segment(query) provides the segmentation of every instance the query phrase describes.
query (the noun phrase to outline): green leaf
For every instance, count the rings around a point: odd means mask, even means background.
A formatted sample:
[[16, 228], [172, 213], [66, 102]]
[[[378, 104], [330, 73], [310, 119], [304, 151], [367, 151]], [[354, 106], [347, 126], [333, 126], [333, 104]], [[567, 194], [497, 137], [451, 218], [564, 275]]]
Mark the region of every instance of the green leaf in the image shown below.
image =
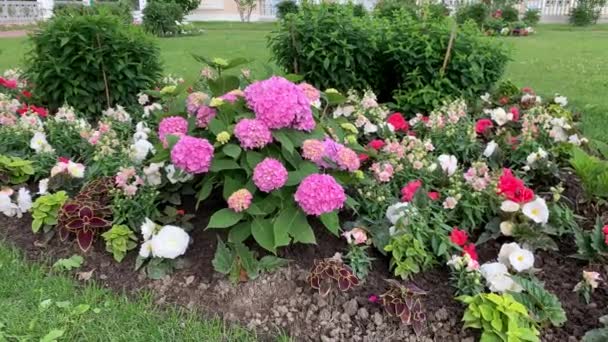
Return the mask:
[[214, 159], [212, 162], [210, 169], [211, 172], [218, 172], [224, 170], [236, 169], [240, 169], [240, 166], [234, 160], [230, 159]]
[[229, 274], [234, 262], [234, 257], [230, 250], [226, 246], [218, 236], [218, 240], [216, 249], [212, 263], [215, 271], [225, 275]]
[[53, 329], [43, 337], [40, 340], [40, 342], [51, 342], [55, 341], [64, 335], [65, 331], [66, 330], [58, 329]]
[[212, 228], [227, 228], [232, 226], [239, 222], [243, 217], [243, 213], [239, 213], [227, 208], [225, 208], [215, 212], [211, 217], [207, 229]]
[[316, 244], [314, 232], [308, 221], [306, 215], [302, 211], [298, 209], [295, 214], [295, 218], [293, 223], [289, 230], [289, 234], [293, 239], [294, 242], [309, 244]]
[[201, 187], [197, 193], [196, 197], [197, 199], [196, 207], [198, 208], [198, 205], [203, 201], [209, 197], [213, 189], [213, 183], [215, 179], [214, 177], [206, 176], [205, 175], [204, 181], [203, 179]]
[[535, 279], [529, 279], [519, 276], [512, 276], [512, 279], [522, 287], [524, 291], [520, 293], [513, 293], [512, 295], [517, 301], [525, 306], [531, 313], [531, 315], [537, 322], [542, 323], [549, 321], [556, 327], [560, 326], [567, 321], [566, 315], [558, 298], [553, 294], [544, 289], [543, 284]]
[[319, 216], [320, 219], [327, 229], [336, 236], [339, 236], [339, 231], [340, 229], [339, 218], [336, 210], [332, 212], [323, 214]]
[[243, 244], [239, 242], [234, 244], [234, 248], [238, 257], [240, 258], [241, 264], [247, 273], [248, 277], [251, 279], [256, 279], [259, 274], [259, 270], [257, 261], [254, 256], [251, 250], [250, 250]]
[[240, 84], [238, 77], [233, 75], [224, 75], [215, 79], [208, 79], [209, 88], [215, 97], [220, 96], [230, 91], [238, 88]]
[[243, 184], [238, 180], [229, 176], [225, 176], [224, 179], [223, 196], [226, 201], [235, 191], [236, 191], [244, 187], [244, 184]]
[[264, 155], [258, 152], [252, 151], [247, 151], [246, 156], [247, 161], [249, 166], [253, 169], [254, 169], [257, 164], [261, 162], [264, 158]]
[[53, 264], [52, 268], [60, 270], [65, 270], [69, 271], [82, 265], [84, 261], [83, 257], [79, 255], [74, 255], [69, 258], [61, 259], [60, 259], [56, 262]]
[[228, 236], [228, 241], [231, 242], [242, 242], [249, 238], [251, 235], [251, 222], [241, 222], [230, 229]]
[[279, 268], [287, 265], [288, 264], [288, 260], [274, 256], [270, 255], [268, 255], [263, 257], [263, 258], [259, 260], [259, 266], [262, 270], [267, 272], [271, 272]]
[[274, 232], [274, 247], [287, 246], [292, 241], [288, 234], [297, 219], [297, 215], [298, 209], [292, 206], [289, 206], [280, 211], [274, 222], [273, 228]]
[[273, 226], [269, 220], [258, 218], [254, 218], [251, 229], [253, 237], [260, 246], [273, 253], [276, 253], [274, 238]]
[[236, 159], [240, 156], [242, 150], [241, 147], [235, 144], [226, 144], [222, 149], [222, 150], [226, 155]]
[[293, 143], [290, 139], [288, 133], [283, 129], [281, 130], [276, 130], [272, 132], [273, 137], [278, 141], [279, 141], [284, 148], [289, 152], [291, 153], [295, 151], [295, 148]]

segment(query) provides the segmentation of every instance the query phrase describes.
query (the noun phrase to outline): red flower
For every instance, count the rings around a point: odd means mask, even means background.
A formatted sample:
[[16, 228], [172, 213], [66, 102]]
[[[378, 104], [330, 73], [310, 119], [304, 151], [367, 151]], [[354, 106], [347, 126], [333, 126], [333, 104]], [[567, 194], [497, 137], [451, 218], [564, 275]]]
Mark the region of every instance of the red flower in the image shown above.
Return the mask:
[[397, 112], [395, 113], [394, 113], [388, 117], [387, 122], [393, 126], [395, 130], [395, 131], [399, 131], [406, 132], [409, 130], [409, 125], [408, 123], [402, 115], [401, 113]]
[[419, 188], [422, 186], [422, 182], [419, 180], [414, 180], [416, 181], [411, 181], [402, 188], [401, 191], [402, 199], [401, 197], [402, 202], [411, 202]]
[[369, 156], [367, 154], [361, 153], [359, 154], [358, 155], [359, 160], [361, 163], [364, 162], [369, 159]]
[[491, 120], [489, 119], [481, 119], [477, 121], [475, 126], [475, 130], [477, 134], [485, 134], [494, 126]]
[[498, 186], [498, 194], [502, 194], [504, 196], [508, 199], [517, 203], [526, 203], [532, 201], [534, 198], [534, 193], [531, 189], [527, 188], [522, 180], [514, 176], [513, 175], [511, 169], [504, 169], [503, 173], [499, 179]]
[[504, 96], [499, 99], [499, 103], [502, 105], [506, 105], [509, 101], [509, 98], [505, 96]]
[[7, 88], [12, 89], [13, 89], [17, 88], [17, 84], [18, 85], [16, 80], [11, 80], [0, 77], [0, 85]]
[[177, 211], [176, 209], [176, 214], [179, 215], [183, 215], [181, 216], [185, 215], [185, 211], [182, 209], [178, 209]]
[[478, 260], [478, 256], [476, 250], [475, 244], [471, 243], [470, 243], [465, 246], [463, 246], [464, 253], [469, 255], [469, 257], [473, 260], [477, 261]]
[[26, 98], [31, 98], [32, 95], [31, 92], [27, 91], [28, 90], [24, 90], [20, 93]]
[[608, 235], [608, 225], [605, 225], [602, 229], [603, 233], [606, 235]]
[[526, 87], [522, 88], [522, 91], [523, 93], [534, 94], [534, 92], [532, 88], [530, 87]]
[[458, 229], [458, 227], [454, 227], [452, 231], [451, 230], [450, 238], [451, 242], [459, 246], [463, 246], [467, 243], [468, 237], [466, 231]]
[[64, 163], [68, 164], [66, 163], [69, 163], [70, 159], [66, 157], [58, 157], [58, 162]]
[[520, 112], [518, 108], [516, 107], [511, 107], [510, 110], [511, 114], [512, 112], [513, 117], [512, 121], [518, 121], [520, 117]]
[[48, 113], [46, 109], [42, 107], [37, 107], [33, 105], [30, 105], [30, 110], [31, 110], [36, 113], [39, 117], [44, 118], [48, 115]]
[[431, 191], [432, 192], [428, 192], [427, 195], [431, 200], [435, 201], [439, 199], [440, 198], [440, 194], [439, 192]]
[[424, 123], [428, 123], [430, 118], [428, 117], [430, 116], [423, 116], [419, 119]]
[[27, 105], [28, 104], [23, 104], [22, 107], [17, 110], [17, 112], [20, 116], [21, 115], [25, 114], [28, 110], [29, 109]]
[[375, 139], [375, 140], [370, 141], [367, 146], [375, 150], [378, 150], [385, 146], [385, 142], [383, 140], [379, 139]]

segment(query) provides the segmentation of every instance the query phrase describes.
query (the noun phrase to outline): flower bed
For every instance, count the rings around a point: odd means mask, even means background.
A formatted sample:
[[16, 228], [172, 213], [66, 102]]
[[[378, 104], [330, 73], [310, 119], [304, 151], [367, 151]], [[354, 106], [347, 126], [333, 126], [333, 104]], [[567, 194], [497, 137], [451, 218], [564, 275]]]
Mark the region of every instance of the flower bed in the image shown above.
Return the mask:
[[[273, 319], [302, 339], [359, 339], [386, 340], [390, 336], [428, 338], [455, 336], [460, 339], [479, 329], [482, 339], [563, 340], [597, 326], [608, 302], [599, 272], [608, 249], [601, 217], [596, 223], [579, 219], [567, 196], [577, 182], [565, 178], [572, 151], [589, 148], [563, 95], [544, 101], [531, 90], [505, 83], [473, 104], [458, 99], [426, 114], [403, 115], [377, 102], [373, 92], [341, 94], [331, 89], [321, 92], [305, 83], [295, 83], [281, 76], [255, 82], [247, 72], [238, 77], [225, 73], [245, 61], [201, 58], [209, 67], [194, 91], [169, 76], [154, 90], [141, 91], [138, 108], [109, 107], [97, 123], [86, 122], [66, 104], [54, 114], [28, 103], [29, 84], [13, 71], [0, 80], [0, 176], [4, 187], [0, 195], [0, 212], [11, 218], [2, 230], [8, 239], [28, 248], [38, 238], [53, 256], [69, 256], [77, 245], [86, 254], [88, 266], [99, 265], [99, 279], [113, 287], [130, 288], [152, 287], [159, 297], [190, 306], [201, 305], [262, 330], [271, 328]], [[589, 265], [567, 258], [576, 251]], [[143, 277], [132, 279], [132, 264]], [[30, 224], [28, 211], [35, 236], [21, 227]], [[462, 317], [466, 330], [461, 333], [457, 317]], [[320, 329], [306, 327], [316, 321]], [[297, 264], [284, 267], [290, 258]]]

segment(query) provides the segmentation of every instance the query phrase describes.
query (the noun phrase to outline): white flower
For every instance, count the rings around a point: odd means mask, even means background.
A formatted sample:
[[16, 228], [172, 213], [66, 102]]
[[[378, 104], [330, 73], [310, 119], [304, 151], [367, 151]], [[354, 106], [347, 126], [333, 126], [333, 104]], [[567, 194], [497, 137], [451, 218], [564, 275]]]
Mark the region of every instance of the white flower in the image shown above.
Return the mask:
[[35, 133], [30, 142], [30, 146], [36, 153], [49, 152], [53, 152], [54, 150], [51, 145], [47, 142], [46, 135], [42, 132], [35, 132]]
[[508, 291], [517, 292], [521, 292], [522, 288], [516, 283], [512, 280], [508, 272], [507, 268], [504, 264], [497, 262], [487, 263], [480, 266], [480, 271], [482, 275], [486, 280], [488, 288], [493, 292], [504, 292]]
[[557, 126], [553, 126], [549, 132], [549, 136], [553, 138], [555, 142], [563, 142], [567, 141], [568, 137], [568, 136], [565, 130], [561, 127]]
[[397, 222], [397, 221], [406, 215], [406, 211], [409, 205], [408, 203], [402, 202], [398, 202], [388, 207], [386, 213], [386, 217], [394, 226]]
[[509, 200], [506, 200], [501, 203], [501, 210], [505, 212], [515, 212], [519, 211], [520, 207], [521, 206], [517, 203], [513, 201]]
[[602, 280], [599, 273], [597, 272], [593, 272], [583, 271], [583, 278], [586, 283], [593, 289], [596, 289], [599, 285], [599, 281], [601, 281]]
[[364, 134], [368, 134], [375, 133], [378, 131], [378, 126], [368, 121], [368, 122], [365, 123], [364, 128]]
[[502, 36], [503, 35], [507, 35], [509, 32], [511, 30], [507, 27], [503, 27], [505, 28], [502, 28], [500, 32]]
[[518, 272], [525, 271], [533, 267], [534, 261], [534, 256], [532, 252], [526, 249], [521, 248], [514, 251], [509, 255], [509, 261], [512, 268]]
[[509, 112], [508, 113], [501, 107], [491, 110], [491, 118], [500, 126], [502, 126], [513, 119], [513, 114]]
[[546, 158], [548, 155], [548, 154], [544, 149], [540, 148], [539, 148], [537, 152], [538, 157], [542, 159]]
[[483, 153], [484, 156], [488, 158], [492, 156], [498, 146], [498, 144], [493, 140], [492, 139], [487, 145]]
[[158, 103], [153, 103], [149, 105], [143, 107], [144, 111], [144, 115], [143, 113], [142, 117], [146, 118], [150, 116], [151, 113], [157, 110], [161, 110], [163, 106]]
[[500, 223], [500, 229], [501, 233], [505, 236], [511, 236], [512, 234], [513, 228], [514, 226], [512, 222], [510, 221], [504, 221]]
[[11, 200], [11, 196], [13, 192], [11, 188], [7, 188], [0, 191], [0, 210], [5, 216], [12, 217], [20, 213], [18, 205], [14, 204]]
[[486, 103], [490, 103], [490, 100], [491, 96], [487, 91], [486, 93], [480, 96], [481, 100], [485, 102]]
[[140, 248], [139, 255], [143, 258], [148, 258], [150, 255], [152, 251], [151, 241], [148, 240], [143, 242]]
[[498, 255], [498, 261], [506, 266], [510, 265], [509, 257], [512, 253], [521, 249], [521, 248], [518, 243], [513, 242], [511, 243], [506, 243], [502, 245]]
[[443, 207], [446, 209], [454, 209], [456, 206], [458, 202], [458, 200], [454, 197], [450, 196], [446, 198], [443, 203]]
[[173, 259], [184, 254], [188, 246], [190, 239], [189, 235], [181, 228], [176, 226], [167, 225], [161, 228], [159, 232], [151, 238], [150, 242], [151, 252], [154, 257]]
[[391, 226], [390, 228], [389, 226], [389, 236], [394, 236], [396, 233], [396, 228], [395, 226]]
[[67, 172], [74, 178], [82, 178], [84, 177], [85, 167], [83, 164], [72, 162], [74, 161], [70, 161], [67, 165]]
[[148, 185], [157, 186], [161, 184], [162, 182], [162, 176], [160, 170], [164, 165], [164, 163], [151, 163], [148, 167], [144, 167], [143, 171], [145, 176], [145, 180]]
[[48, 187], [49, 179], [47, 178], [40, 180], [38, 186], [39, 191], [36, 193], [39, 195], [44, 195], [48, 193]]
[[174, 165], [170, 164], [165, 167], [165, 172], [166, 170], [168, 180], [172, 183], [172, 184], [185, 182], [194, 177], [192, 176], [194, 175], [183, 172], [180, 170], [176, 169]]
[[32, 198], [29, 190], [23, 187], [19, 189], [16, 201], [21, 213], [24, 213], [30, 210], [32, 206]]
[[147, 94], [141, 93], [139, 93], [138, 96], [138, 103], [143, 106], [144, 105], [149, 102], [149, 98]]
[[431, 163], [427, 168], [428, 171], [430, 172], [434, 172], [437, 168], [438, 167], [437, 163]]
[[350, 106], [340, 107], [336, 108], [333, 113], [333, 115], [334, 119], [335, 119], [341, 116], [348, 117], [355, 111], [355, 108], [354, 107], [349, 105]]
[[548, 208], [544, 199], [540, 197], [536, 197], [534, 201], [524, 204], [522, 211], [526, 216], [534, 221], [534, 222], [542, 224], [547, 224], [549, 216], [549, 212]]
[[146, 217], [144, 222], [141, 227], [141, 232], [143, 237], [145, 241], [149, 240], [150, 238], [153, 234], [157, 226], [153, 221]]
[[139, 140], [130, 146], [131, 158], [133, 162], [138, 164], [145, 160], [149, 153], [155, 153], [155, 150], [153, 144], [146, 140]]
[[572, 144], [576, 146], [580, 146], [581, 144], [582, 143], [577, 134], [572, 134], [574, 135], [569, 136], [568, 141]]
[[65, 163], [60, 161], [52, 168], [50, 172], [50, 176], [53, 177], [58, 174], [65, 172], [67, 169], [68, 163]]
[[554, 98], [554, 102], [559, 105], [563, 107], [567, 106], [568, 102], [568, 101], [567, 97], [556, 94]]
[[438, 158], [441, 168], [448, 176], [452, 176], [456, 171], [458, 163], [456, 156], [443, 154], [438, 157]]
[[539, 158], [538, 154], [534, 152], [530, 154], [529, 154], [526, 159], [526, 163], [529, 165], [531, 165], [535, 163]]

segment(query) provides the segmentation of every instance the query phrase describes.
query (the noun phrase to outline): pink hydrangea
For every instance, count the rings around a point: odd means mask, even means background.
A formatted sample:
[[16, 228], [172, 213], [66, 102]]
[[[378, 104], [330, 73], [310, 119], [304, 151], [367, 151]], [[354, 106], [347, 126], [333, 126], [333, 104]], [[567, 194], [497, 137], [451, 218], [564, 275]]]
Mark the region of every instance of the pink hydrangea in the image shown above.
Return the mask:
[[332, 162], [341, 170], [354, 171], [360, 167], [360, 160], [357, 154], [352, 150], [340, 144], [329, 138], [327, 138], [323, 141], [311, 139], [304, 141], [302, 148], [302, 154], [304, 158], [310, 160], [321, 167], [328, 168], [332, 167], [331, 163], [328, 163], [328, 160]]
[[243, 96], [244, 95], [242, 91], [239, 89], [235, 89], [221, 96], [220, 95], [220, 99], [230, 103], [235, 103], [238, 99], [238, 98]]
[[253, 182], [262, 192], [269, 192], [281, 188], [286, 183], [288, 176], [288, 172], [281, 162], [275, 159], [267, 157], [255, 166], [253, 173]]
[[325, 155], [325, 149], [324, 144], [322, 141], [314, 139], [308, 139], [303, 142], [302, 149], [302, 156], [306, 159], [310, 160], [316, 164], [318, 164], [322, 162]]
[[228, 206], [231, 209], [236, 212], [240, 212], [246, 210], [250, 207], [253, 196], [247, 189], [243, 188], [243, 189], [238, 190], [231, 194], [227, 200]]
[[196, 123], [197, 127], [202, 128], [203, 128], [207, 127], [210, 121], [215, 117], [217, 113], [215, 109], [211, 107], [204, 105], [200, 107], [199, 107], [196, 113]]
[[171, 152], [171, 161], [176, 167], [188, 173], [195, 174], [203, 173], [208, 171], [213, 157], [214, 149], [212, 145], [205, 139], [188, 136], [183, 136], [174, 146]]
[[357, 154], [349, 148], [343, 146], [336, 152], [335, 160], [340, 169], [345, 170], [352, 172], [358, 170], [360, 166], [360, 161]]
[[188, 130], [188, 121], [182, 117], [178, 116], [173, 116], [171, 117], [167, 117], [162, 120], [159, 125], [158, 132], [158, 136], [164, 147], [167, 147], [166, 135], [182, 136], [186, 134]]
[[309, 100], [311, 104], [315, 102], [320, 100], [320, 93], [318, 89], [317, 89], [313, 86], [307, 83], [303, 82], [303, 83], [298, 84], [298, 86], [304, 93]]
[[310, 101], [302, 90], [295, 84], [281, 77], [274, 76], [266, 80], [255, 82], [247, 87], [244, 92], [247, 103], [254, 112], [257, 118], [265, 123], [270, 129], [291, 128], [302, 130], [312, 130], [315, 125], [310, 106]]
[[200, 107], [206, 104], [204, 103], [209, 99], [208, 95], [202, 92], [194, 92], [190, 94], [189, 94], [186, 100], [186, 104], [188, 112], [192, 115], [195, 115]]
[[262, 121], [255, 119], [241, 119], [236, 125], [233, 132], [243, 148], [248, 149], [261, 148], [272, 142], [273, 138], [270, 130]]
[[323, 174], [312, 174], [303, 179], [298, 187], [294, 196], [295, 200], [306, 214], [318, 216], [342, 208], [346, 199], [346, 195], [344, 189], [336, 181], [332, 176]]

